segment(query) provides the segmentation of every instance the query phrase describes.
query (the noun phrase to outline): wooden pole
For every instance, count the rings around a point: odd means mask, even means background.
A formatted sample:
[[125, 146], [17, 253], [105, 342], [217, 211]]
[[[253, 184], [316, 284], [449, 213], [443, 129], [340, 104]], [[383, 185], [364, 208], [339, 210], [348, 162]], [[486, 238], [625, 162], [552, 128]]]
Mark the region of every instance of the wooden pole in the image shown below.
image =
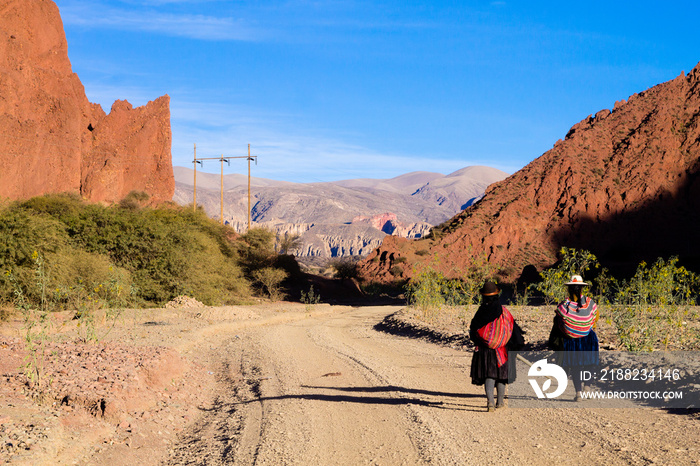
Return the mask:
[[221, 163], [221, 188], [220, 211], [221, 225], [225, 224], [224, 223], [223, 216], [223, 165], [224, 159], [222, 154], [220, 159]]
[[250, 164], [251, 160], [250, 153], [250, 144], [248, 144], [248, 156], [247, 160], [248, 164], [248, 232], [251, 228], [251, 215], [252, 217], [251, 208], [251, 169]]
[[196, 205], [197, 201], [196, 200], [196, 183], [197, 165], [196, 146], [196, 142], [194, 145], [194, 183], [193, 204], [193, 209], [196, 213]]

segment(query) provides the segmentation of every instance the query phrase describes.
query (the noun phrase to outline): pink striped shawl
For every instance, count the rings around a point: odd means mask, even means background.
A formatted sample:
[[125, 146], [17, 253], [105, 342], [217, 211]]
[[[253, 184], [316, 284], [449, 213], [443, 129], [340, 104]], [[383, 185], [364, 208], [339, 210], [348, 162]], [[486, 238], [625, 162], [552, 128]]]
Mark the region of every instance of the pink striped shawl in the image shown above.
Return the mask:
[[573, 338], [580, 338], [588, 335], [597, 318], [597, 305], [590, 297], [583, 297], [583, 305], [581, 306], [577, 303], [568, 299], [558, 305], [556, 312], [560, 318], [561, 328], [568, 337]]

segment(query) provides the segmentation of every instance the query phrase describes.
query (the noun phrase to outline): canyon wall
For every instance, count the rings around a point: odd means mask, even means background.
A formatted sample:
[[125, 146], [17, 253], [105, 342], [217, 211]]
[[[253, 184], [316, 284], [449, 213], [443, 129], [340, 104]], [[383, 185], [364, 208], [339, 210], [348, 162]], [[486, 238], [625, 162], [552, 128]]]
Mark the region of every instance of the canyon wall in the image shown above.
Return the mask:
[[687, 265], [700, 270], [700, 254], [694, 233], [700, 226], [700, 64], [691, 72], [617, 102], [612, 109], [603, 109], [573, 126], [563, 140], [557, 141], [552, 149], [504, 180], [491, 185], [481, 200], [433, 230], [430, 238], [412, 242], [391, 236], [361, 264], [361, 273], [367, 280], [386, 281], [409, 278], [416, 264], [436, 255], [447, 273], [453, 274], [469, 265], [475, 255], [482, 255], [499, 268], [503, 280], [516, 279], [528, 264], [540, 269], [556, 263], [558, 250], [563, 246], [590, 250], [608, 267], [625, 272], [633, 270], [639, 262], [678, 256]]
[[144, 191], [150, 195], [152, 202], [168, 201], [173, 197], [174, 185], [171, 156], [171, 139], [169, 97], [165, 96], [136, 109], [126, 101], [116, 101], [107, 115], [99, 105], [88, 102], [81, 80], [72, 70], [63, 26], [57, 5], [49, 0], [1, 0], [0, 5], [0, 148], [0, 197], [23, 199], [47, 193], [69, 192], [78, 194], [91, 201], [116, 202], [132, 191]]

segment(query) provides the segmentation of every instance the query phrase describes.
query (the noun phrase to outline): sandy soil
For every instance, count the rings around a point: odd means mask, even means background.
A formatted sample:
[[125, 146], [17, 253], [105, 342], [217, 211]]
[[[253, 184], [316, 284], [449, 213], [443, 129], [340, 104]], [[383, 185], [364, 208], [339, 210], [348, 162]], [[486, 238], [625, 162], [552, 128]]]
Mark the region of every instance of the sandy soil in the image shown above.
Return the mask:
[[[697, 464], [699, 457], [700, 420], [697, 412], [670, 412], [652, 409], [505, 409], [487, 414], [482, 388], [471, 385], [468, 376], [471, 351], [459, 328], [444, 328], [428, 333], [396, 306], [359, 307], [280, 303], [243, 307], [163, 309], [126, 311], [113, 330], [97, 344], [76, 344], [76, 327], [68, 314], [55, 314], [54, 335], [46, 353], [45, 379], [52, 384], [37, 401], [37, 386], [29, 387], [19, 368], [23, 361], [19, 321], [11, 321], [0, 326], [0, 463], [21, 464], [443, 464]], [[513, 311], [535, 345], [546, 337], [552, 314], [526, 308]], [[614, 334], [601, 328], [601, 344], [616, 347]]]

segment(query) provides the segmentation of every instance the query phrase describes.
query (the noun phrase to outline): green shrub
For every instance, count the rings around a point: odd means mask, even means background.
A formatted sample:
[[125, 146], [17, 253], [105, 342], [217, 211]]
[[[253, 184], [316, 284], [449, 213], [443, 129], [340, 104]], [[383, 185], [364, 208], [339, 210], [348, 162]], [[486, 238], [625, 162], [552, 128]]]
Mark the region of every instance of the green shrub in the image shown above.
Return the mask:
[[312, 284], [309, 289], [308, 293], [302, 290], [300, 294], [300, 301], [306, 305], [306, 310], [309, 311], [314, 307], [312, 306], [320, 302], [321, 298], [320, 294], [316, 293], [314, 289]]
[[446, 280], [443, 274], [427, 266], [417, 275], [412, 278], [407, 285], [406, 290], [406, 295], [409, 305], [418, 309], [424, 316], [429, 318], [432, 314], [437, 312], [444, 306], [446, 301], [443, 293]]
[[668, 260], [660, 258], [650, 267], [645, 261], [639, 264], [634, 276], [628, 280], [618, 280], [608, 274], [607, 269], [601, 267], [594, 255], [589, 252], [562, 247], [560, 260], [556, 267], [541, 272], [542, 282], [534, 286], [552, 302], [564, 299], [567, 295], [565, 284], [574, 273], [586, 277], [586, 272], [596, 272], [591, 293], [599, 303], [601, 317], [613, 325], [625, 349], [632, 351], [650, 351], [654, 349], [666, 349], [670, 346], [682, 349], [699, 349], [697, 331], [687, 323], [697, 318], [697, 311], [693, 311], [690, 305], [694, 304], [700, 285], [699, 276], [678, 265], [678, 257], [673, 257]]
[[331, 263], [329, 264], [334, 271], [335, 275], [335, 278], [339, 279], [342, 281], [350, 279], [357, 278], [358, 275], [357, 262], [351, 259], [340, 259], [329, 262]]
[[146, 193], [141, 191], [131, 191], [125, 198], [120, 201], [119, 206], [124, 209], [131, 210], [135, 210], [145, 205], [145, 203], [149, 200], [150, 196]]
[[470, 304], [475, 300], [470, 286], [462, 279], [449, 279], [441, 272], [430, 267], [426, 267], [409, 281], [406, 287], [406, 294], [409, 305], [418, 309], [429, 320], [445, 306], [465, 306]]
[[263, 228], [252, 228], [246, 234], [242, 235], [241, 254], [244, 259], [246, 271], [250, 277], [254, 271], [271, 266], [275, 260], [275, 252], [274, 248], [275, 234], [270, 230]]
[[273, 301], [277, 301], [281, 298], [280, 283], [286, 278], [287, 274], [284, 270], [271, 267], [264, 267], [266, 268], [259, 269], [253, 272], [253, 277], [262, 287]]
[[275, 240], [275, 248], [279, 254], [289, 254], [296, 250], [300, 248], [302, 244], [300, 235], [296, 234], [291, 234], [285, 231], [284, 235], [280, 236], [278, 235]]
[[[209, 305], [233, 302], [251, 293], [242, 271], [250, 267], [239, 251], [256, 249], [242, 246], [243, 242], [233, 240], [232, 230], [206, 217], [203, 211], [171, 205], [158, 208], [139, 207], [135, 205], [106, 207], [98, 204], [88, 204], [73, 195], [49, 195], [7, 205], [0, 212], [0, 266], [4, 271], [11, 270], [17, 282], [26, 284], [33, 274], [31, 256], [36, 250], [45, 257], [49, 289], [72, 290], [108, 282], [110, 276], [118, 275], [135, 304], [151, 305], [163, 303], [181, 294], [187, 294]], [[0, 279], [0, 301], [11, 301], [12, 288], [6, 279]], [[142, 194], [133, 193], [125, 199], [140, 202], [145, 200]], [[56, 304], [60, 306], [68, 305], [70, 299], [65, 292]], [[37, 298], [28, 292], [27, 299], [35, 303]]]
[[450, 276], [459, 278], [449, 278], [441, 271], [443, 267], [437, 254], [430, 264], [422, 264], [420, 270], [414, 271], [413, 277], [406, 286], [406, 293], [409, 305], [418, 308], [424, 316], [430, 319], [445, 306], [456, 307], [478, 303], [480, 297], [479, 290], [485, 281], [496, 275], [499, 269], [489, 263], [485, 254], [473, 254], [468, 255], [469, 259], [468, 263], [460, 268], [452, 267]]
[[666, 350], [670, 348], [678, 350], [700, 350], [700, 341], [697, 329], [687, 323], [698, 320], [698, 311], [686, 305], [647, 305], [627, 305], [615, 304], [602, 308], [601, 317], [614, 324], [618, 335], [625, 349], [629, 351], [649, 351], [661, 349]]
[[587, 272], [600, 267], [597, 258], [591, 252], [584, 250], [577, 250], [572, 248], [562, 247], [559, 252], [560, 260], [556, 266], [540, 272], [541, 281], [533, 285], [534, 289], [542, 293], [548, 303], [551, 304], [563, 299], [567, 296], [567, 292], [565, 283], [569, 281], [572, 275], [579, 275], [586, 279]]
[[4, 273], [0, 275], [0, 300], [7, 303], [13, 301], [15, 286], [9, 279], [9, 272], [13, 273], [13, 280], [26, 291], [26, 299], [30, 302], [37, 303], [40, 299], [34, 286], [36, 253], [41, 253], [45, 261], [67, 247], [69, 239], [65, 232], [61, 223], [46, 215], [32, 215], [28, 212], [8, 209], [0, 212], [0, 268]]
[[621, 282], [617, 287], [617, 292], [615, 296], [615, 302], [620, 304], [643, 305], [650, 304], [655, 305], [690, 304], [694, 302], [698, 290], [699, 276], [678, 265], [678, 257], [672, 257], [667, 261], [659, 257], [650, 268], [645, 262], [641, 262], [638, 266], [634, 276], [629, 280]]

